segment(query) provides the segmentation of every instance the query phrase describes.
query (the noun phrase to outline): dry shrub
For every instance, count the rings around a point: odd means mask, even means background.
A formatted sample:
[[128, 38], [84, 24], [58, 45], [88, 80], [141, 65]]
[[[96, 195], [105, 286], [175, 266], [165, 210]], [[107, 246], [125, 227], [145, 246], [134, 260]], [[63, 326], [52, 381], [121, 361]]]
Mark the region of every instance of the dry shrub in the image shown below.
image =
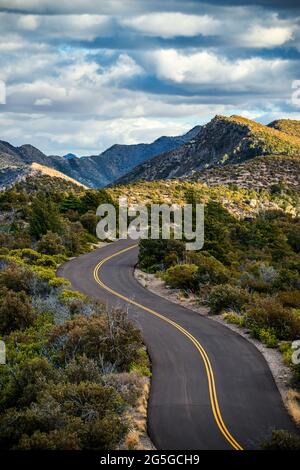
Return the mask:
[[287, 401], [287, 407], [289, 412], [298, 426], [300, 426], [300, 392], [292, 389], [288, 391], [286, 399]]

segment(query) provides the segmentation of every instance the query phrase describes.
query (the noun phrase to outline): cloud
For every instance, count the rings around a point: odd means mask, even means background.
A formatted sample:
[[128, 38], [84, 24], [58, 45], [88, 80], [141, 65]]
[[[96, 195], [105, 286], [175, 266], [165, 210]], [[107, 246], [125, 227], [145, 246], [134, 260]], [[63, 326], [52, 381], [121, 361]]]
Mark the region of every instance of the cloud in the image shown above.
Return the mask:
[[264, 47], [268, 48], [271, 47], [280, 46], [291, 40], [293, 36], [293, 29], [286, 27], [274, 27], [266, 28], [262, 26], [253, 26], [242, 38], [244, 43], [251, 47], [255, 47], [259, 48]]
[[264, 15], [263, 19], [252, 19], [249, 26], [243, 31], [237, 35], [238, 39], [242, 45], [254, 48], [269, 48], [281, 46], [294, 39], [294, 34], [299, 28], [298, 20], [296, 17], [292, 19], [280, 19], [278, 13], [273, 13], [268, 15]]
[[[152, 9], [159, 11], [161, 4], [161, 0], [152, 0], [148, 1], [134, 0], [102, 0], [100, 1], [90, 0], [16, 0], [0, 0], [0, 8], [7, 11], [16, 11], [34, 13], [62, 14], [73, 13], [117, 14], [129, 12], [137, 12]], [[168, 8], [168, 4], [179, 6], [181, 2], [177, 0], [165, 0], [166, 8]]]
[[25, 16], [20, 16], [18, 19], [18, 27], [21, 29], [27, 30], [29, 31], [33, 31], [37, 29], [39, 25], [39, 19], [37, 16], [31, 15], [23, 15]]
[[2, 31], [6, 31], [10, 33], [14, 30], [28, 40], [31, 38], [34, 43], [38, 37], [43, 39], [44, 41], [48, 41], [54, 38], [61, 40], [66, 38], [91, 41], [97, 37], [108, 36], [112, 33], [113, 18], [105, 15], [81, 14], [55, 15], [36, 15], [30, 14], [26, 15], [2, 12], [0, 15], [0, 23]]
[[263, 7], [264, 0], [255, 1], [261, 6], [249, 6], [249, 2], [217, 0], [211, 2], [174, 0], [104, 0], [97, 2], [92, 0], [0, 0], [0, 79], [5, 80], [7, 87], [7, 104], [1, 106], [0, 120], [1, 132], [0, 138], [19, 144], [30, 142], [48, 153], [66, 153], [70, 151], [80, 154], [98, 153], [114, 143], [148, 142], [164, 134], [179, 134], [199, 123], [207, 122], [215, 114], [244, 114], [251, 117], [278, 115], [282, 112], [292, 116], [294, 111], [290, 103], [292, 80], [299, 78], [300, 16], [297, 10], [292, 11]]
[[263, 79], [269, 81], [275, 77], [280, 78], [282, 74], [290, 63], [286, 60], [280, 59], [265, 59], [258, 57], [254, 57], [243, 59], [230, 60], [225, 57], [219, 56], [212, 52], [204, 50], [199, 52], [184, 53], [171, 49], [169, 50], [159, 50], [149, 53], [148, 57], [151, 65], [154, 66], [155, 72], [160, 78], [180, 83], [203, 85], [224, 85], [226, 88], [230, 83], [240, 87], [250, 85], [255, 89], [255, 84], [259, 85]]
[[222, 23], [220, 21], [208, 15], [199, 16], [197, 15], [190, 15], [177, 12], [162, 12], [160, 13], [154, 13], [146, 15], [138, 16], [121, 20], [122, 25], [151, 36], [158, 36], [164, 38], [170, 38], [182, 36], [190, 37], [195, 36], [200, 34], [206, 36], [217, 34]]
[[52, 103], [51, 99], [47, 98], [38, 98], [40, 99], [36, 99], [34, 103], [35, 106], [51, 106], [52, 104]]
[[[43, 114], [27, 114], [22, 120], [16, 121], [15, 117], [9, 114], [0, 114], [1, 138], [9, 141], [15, 145], [20, 145], [27, 142], [36, 146], [47, 154], [64, 154], [70, 151], [82, 155], [98, 154], [114, 143], [125, 143], [150, 142], [162, 135], [179, 135], [184, 133], [192, 127], [187, 123], [181, 122], [175, 119], [162, 120], [154, 118], [117, 118], [112, 121], [108, 119], [101, 120], [93, 118], [82, 120], [77, 120], [71, 117], [67, 120], [54, 116]], [[18, 128], [13, 131], [12, 126], [18, 123]]]

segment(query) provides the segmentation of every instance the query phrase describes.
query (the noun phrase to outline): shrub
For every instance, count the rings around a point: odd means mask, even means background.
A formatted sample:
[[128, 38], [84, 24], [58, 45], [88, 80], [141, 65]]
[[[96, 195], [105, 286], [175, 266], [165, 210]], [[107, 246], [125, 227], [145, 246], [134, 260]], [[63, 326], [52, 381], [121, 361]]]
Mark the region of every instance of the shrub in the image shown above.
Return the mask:
[[79, 383], [89, 381], [87, 382], [101, 383], [102, 379], [100, 369], [96, 361], [88, 358], [84, 355], [74, 359], [68, 363], [65, 369], [66, 378], [72, 383], [79, 384]]
[[298, 290], [292, 290], [294, 291], [281, 292], [279, 293], [278, 298], [281, 303], [286, 307], [295, 308], [299, 308], [300, 306], [300, 291]]
[[290, 231], [288, 235], [288, 242], [289, 244], [296, 253], [300, 253], [300, 227], [298, 223], [298, 226], [293, 227]]
[[271, 329], [276, 335], [279, 340], [292, 340], [296, 338], [300, 335], [300, 318], [293, 314], [290, 310], [285, 308], [275, 298], [256, 298], [253, 305], [249, 305], [246, 310], [246, 324], [252, 329], [256, 328], [254, 327]]
[[80, 450], [80, 439], [78, 435], [75, 431], [72, 432], [68, 430], [64, 429], [56, 429], [47, 433], [39, 431], [35, 431], [31, 436], [26, 435], [26, 434], [22, 436], [19, 443], [16, 448], [18, 450]]
[[207, 256], [198, 254], [199, 261], [197, 273], [195, 274], [195, 278], [199, 284], [220, 284], [228, 282], [230, 276], [228, 271], [223, 264], [212, 256]]
[[62, 222], [59, 216], [58, 210], [55, 204], [51, 198], [41, 193], [39, 193], [37, 197], [33, 200], [31, 207], [30, 224], [30, 231], [31, 235], [38, 239], [49, 231], [59, 233], [62, 228]]
[[33, 324], [35, 319], [35, 313], [32, 308], [29, 298], [24, 291], [19, 292], [15, 292], [11, 290], [5, 289], [2, 294], [0, 301], [0, 332], [5, 335], [9, 333], [14, 330], [24, 329]]
[[129, 370], [143, 376], [150, 377], [151, 375], [149, 359], [149, 357], [146, 351], [142, 348], [140, 348], [138, 352], [139, 357], [138, 361], [132, 362], [129, 367]]
[[96, 236], [96, 227], [99, 220], [99, 218], [94, 211], [89, 210], [89, 211], [84, 214], [80, 217], [80, 221], [83, 227], [91, 234], [95, 236]]
[[299, 436], [291, 433], [285, 430], [273, 430], [272, 435], [270, 439], [263, 442], [261, 446], [263, 450], [300, 450], [300, 440]]
[[[8, 409], [1, 417], [0, 430], [1, 448], [28, 449], [63, 449], [63, 444], [78, 449], [114, 449], [124, 436], [128, 428], [126, 420], [123, 415], [125, 408], [125, 404], [121, 397], [112, 387], [82, 381], [80, 384], [57, 384], [49, 383], [39, 394], [37, 401], [27, 408], [20, 410], [13, 408]], [[60, 434], [62, 438], [61, 443], [58, 438]]]
[[84, 294], [80, 292], [67, 289], [64, 289], [60, 294], [59, 298], [62, 303], [67, 304], [75, 300], [81, 300], [83, 301], [87, 300], [87, 296]]
[[218, 314], [223, 310], [227, 310], [231, 309], [237, 311], [241, 311], [249, 299], [249, 295], [247, 291], [241, 288], [225, 284], [213, 288], [208, 297], [208, 304], [210, 308], [212, 314]]
[[80, 222], [69, 222], [64, 224], [63, 239], [63, 243], [66, 249], [67, 255], [72, 256], [77, 255], [83, 252], [85, 248], [86, 244], [85, 236], [85, 232]]
[[278, 341], [275, 332], [273, 331], [275, 330], [262, 328], [259, 332], [259, 339], [269, 348], [273, 348], [277, 347], [278, 343]]
[[115, 364], [121, 370], [129, 370], [131, 364], [134, 362], [140, 363], [140, 358], [139, 351], [142, 346], [141, 335], [134, 325], [128, 320], [124, 312], [116, 310], [108, 313], [105, 317], [103, 314], [93, 314], [89, 318], [79, 315], [72, 320], [57, 326], [53, 330], [49, 339], [49, 350], [57, 364], [66, 364], [81, 354], [85, 354], [88, 358], [105, 363]]
[[183, 264], [177, 265], [168, 268], [166, 272], [163, 276], [163, 278], [169, 286], [173, 288], [177, 288], [187, 290], [195, 291], [197, 286], [197, 282], [195, 280], [195, 275], [198, 269], [196, 265], [190, 264]]
[[12, 250], [10, 253], [11, 255], [21, 259], [22, 261], [23, 259], [25, 263], [29, 263], [29, 264], [37, 262], [41, 255], [36, 251], [30, 248], [23, 248], [25, 249], [20, 249]]
[[259, 292], [267, 292], [273, 287], [279, 276], [277, 272], [273, 266], [269, 266], [264, 263], [258, 263], [256, 262], [249, 266], [247, 271], [243, 273], [240, 280], [243, 287]]
[[243, 317], [233, 312], [228, 312], [223, 317], [226, 322], [237, 325], [238, 326], [243, 326], [244, 324], [244, 322]]
[[296, 289], [299, 290], [300, 288], [300, 283], [299, 268], [297, 269], [290, 269], [285, 267], [279, 270], [279, 277], [275, 283], [275, 287], [280, 290], [292, 290]]
[[57, 373], [47, 360], [43, 358], [36, 357], [27, 359], [17, 368], [10, 372], [11, 375], [8, 387], [2, 391], [2, 395], [1, 406], [6, 408], [12, 406], [20, 407], [29, 405], [36, 400], [38, 395], [48, 382], [57, 378]]
[[54, 256], [46, 255], [41, 255], [41, 257], [37, 260], [36, 265], [39, 266], [49, 267], [55, 269], [58, 267], [58, 263], [57, 262], [53, 257]]
[[50, 231], [46, 231], [48, 232], [44, 235], [42, 237], [39, 241], [37, 245], [38, 252], [49, 255], [63, 254], [66, 251], [62, 243], [62, 238], [57, 234]]
[[49, 285], [53, 287], [69, 287], [71, 286], [71, 282], [68, 280], [64, 278], [55, 278], [49, 281]]
[[10, 263], [0, 272], [0, 286], [16, 292], [25, 291], [23, 292], [30, 293], [30, 285], [32, 281], [33, 276], [31, 272], [27, 269], [14, 263]]
[[182, 241], [178, 240], [164, 240], [160, 239], [156, 240], [146, 239], [140, 241], [139, 260], [139, 266], [149, 272], [154, 272], [164, 267], [164, 261], [165, 259], [168, 266], [168, 255], [172, 255], [173, 259], [176, 254], [177, 259], [177, 263], [183, 260], [185, 249], [185, 245]]
[[103, 379], [106, 384], [112, 386], [121, 396], [124, 400], [132, 406], [134, 406], [142, 393], [144, 384], [144, 380], [140, 374], [130, 373], [124, 372], [117, 374], [110, 374], [104, 377]]

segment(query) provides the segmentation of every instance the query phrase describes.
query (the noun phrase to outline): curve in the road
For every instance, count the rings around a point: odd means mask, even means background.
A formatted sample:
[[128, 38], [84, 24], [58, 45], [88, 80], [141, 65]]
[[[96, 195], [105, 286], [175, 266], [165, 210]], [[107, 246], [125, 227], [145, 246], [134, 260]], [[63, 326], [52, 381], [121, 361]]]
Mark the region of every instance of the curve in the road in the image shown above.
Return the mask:
[[60, 267], [57, 274], [70, 280], [74, 289], [107, 302], [108, 306], [126, 307], [131, 319], [140, 327], [151, 358], [152, 376], [148, 412], [148, 432], [156, 448], [165, 450], [220, 449], [258, 448], [263, 439], [269, 437], [273, 429], [297, 430], [288, 415], [266, 361], [256, 347], [241, 336], [219, 323], [161, 297], [144, 288], [134, 277], [134, 267], [137, 261], [138, 249], [133, 246], [133, 242], [123, 240], [106, 246], [71, 260]]
[[220, 410], [217, 394], [213, 370], [208, 356], [205, 350], [195, 337], [177, 323], [171, 320], [158, 312], [143, 305], [127, 297], [112, 289], [104, 283], [99, 275], [99, 272], [102, 266], [111, 259], [137, 247], [137, 245], [133, 245], [123, 249], [105, 258], [97, 264], [94, 270], [94, 277], [96, 281], [101, 287], [115, 296], [149, 313], [170, 324], [177, 329], [191, 341], [199, 352], [204, 363], [207, 376], [210, 400], [213, 414], [217, 425], [223, 435], [235, 451], [236, 450], [244, 450], [241, 446], [231, 434], [224, 423]]

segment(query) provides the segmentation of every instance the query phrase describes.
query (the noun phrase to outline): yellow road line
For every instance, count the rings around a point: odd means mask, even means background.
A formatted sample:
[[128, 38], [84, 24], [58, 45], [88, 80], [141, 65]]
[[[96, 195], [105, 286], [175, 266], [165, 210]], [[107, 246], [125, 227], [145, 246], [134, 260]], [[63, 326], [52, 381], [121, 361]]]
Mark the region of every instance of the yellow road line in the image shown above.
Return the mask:
[[214, 375], [209, 358], [204, 348], [195, 337], [180, 325], [161, 314], [127, 297], [112, 289], [103, 282], [99, 276], [99, 270], [106, 262], [119, 255], [139, 246], [137, 245], [133, 245], [117, 252], [105, 258], [96, 265], [94, 271], [94, 279], [102, 288], [121, 299], [129, 303], [138, 307], [151, 314], [172, 325], [188, 338], [193, 343], [200, 354], [205, 366], [206, 373], [208, 381], [209, 395], [213, 414], [217, 425], [224, 437], [235, 450], [244, 450], [241, 446], [230, 433], [224, 422], [221, 414], [217, 396]]

